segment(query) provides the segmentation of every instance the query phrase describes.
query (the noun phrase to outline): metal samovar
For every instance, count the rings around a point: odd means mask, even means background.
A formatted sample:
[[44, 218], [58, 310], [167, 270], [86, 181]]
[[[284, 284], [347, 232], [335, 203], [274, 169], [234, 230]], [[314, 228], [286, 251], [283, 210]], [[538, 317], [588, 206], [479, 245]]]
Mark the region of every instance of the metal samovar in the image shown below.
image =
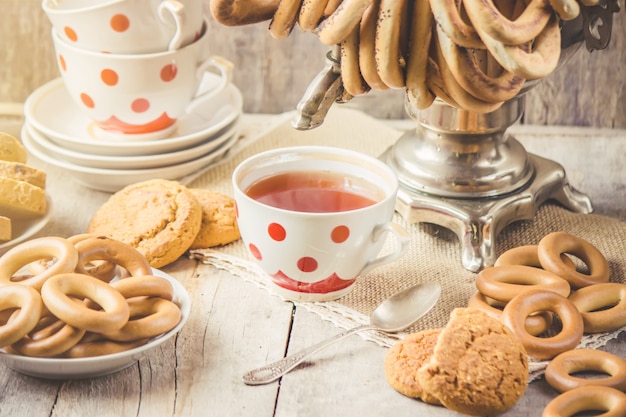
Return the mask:
[[[462, 247], [461, 262], [466, 269], [476, 272], [494, 263], [496, 256], [495, 240], [498, 234], [513, 221], [532, 219], [541, 204], [552, 199], [571, 211], [590, 214], [592, 207], [590, 199], [570, 185], [563, 167], [556, 162], [529, 153], [507, 130], [522, 117], [525, 109], [525, 93], [535, 86], [538, 81], [527, 82], [518, 95], [493, 112], [481, 114], [455, 108], [438, 99], [426, 110], [417, 110], [405, 99], [405, 111], [416, 123], [416, 128], [404, 133], [395, 144], [380, 156], [397, 174], [400, 182], [396, 210], [410, 223], [423, 222], [436, 224], [451, 230], [457, 235]], [[333, 103], [349, 101], [350, 97], [346, 95], [341, 82], [339, 52], [335, 49], [327, 53], [325, 67], [310, 84], [298, 106], [292, 125], [299, 130], [311, 129], [322, 124], [328, 110]], [[575, 20], [564, 22], [561, 27], [561, 54], [558, 69], [585, 43], [588, 50], [603, 49], [608, 45], [611, 33], [612, 14], [619, 10], [617, 0], [606, 0], [595, 6], [582, 6], [580, 16]]]

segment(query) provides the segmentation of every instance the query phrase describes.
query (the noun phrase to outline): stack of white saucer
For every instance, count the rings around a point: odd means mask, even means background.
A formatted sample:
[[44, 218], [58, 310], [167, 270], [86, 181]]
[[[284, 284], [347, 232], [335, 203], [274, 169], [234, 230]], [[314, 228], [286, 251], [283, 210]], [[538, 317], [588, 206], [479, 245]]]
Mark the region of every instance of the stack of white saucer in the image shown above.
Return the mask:
[[[199, 99], [193, 102], [189, 111], [178, 119], [174, 131], [166, 138], [142, 141], [117, 141], [99, 138], [92, 121], [77, 109], [64, 86], [60, 77], [44, 85], [33, 92], [25, 102], [25, 123], [22, 130], [22, 141], [32, 155], [47, 163], [65, 170], [79, 183], [90, 188], [113, 193], [129, 184], [153, 178], [162, 178], [176, 180], [187, 183], [219, 161], [236, 142], [242, 109], [242, 96], [238, 88], [232, 84], [216, 96], [208, 99]], [[206, 84], [214, 81], [208, 73], [205, 77]]]
[[42, 0], [42, 7], [52, 23], [51, 37], [55, 48], [55, 56], [61, 77], [38, 88], [27, 98], [24, 109], [25, 121], [21, 139], [31, 154], [49, 164], [65, 170], [78, 182], [90, 188], [114, 193], [126, 185], [150, 179], [159, 178], [189, 182], [225, 155], [238, 139], [238, 129], [242, 108], [242, 94], [231, 82], [232, 64], [221, 57], [211, 56], [208, 50], [210, 38], [208, 21], [203, 15], [203, 0]]

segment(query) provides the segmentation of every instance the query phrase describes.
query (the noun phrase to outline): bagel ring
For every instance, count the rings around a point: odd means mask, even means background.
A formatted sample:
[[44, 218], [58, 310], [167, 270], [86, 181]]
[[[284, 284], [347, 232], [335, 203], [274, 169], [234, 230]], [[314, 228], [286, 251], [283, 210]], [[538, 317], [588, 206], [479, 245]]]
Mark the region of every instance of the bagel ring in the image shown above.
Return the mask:
[[173, 285], [167, 280], [160, 277], [146, 275], [148, 276], [140, 276], [121, 279], [110, 283], [110, 285], [121, 293], [123, 297], [127, 299], [140, 296], [157, 297], [172, 301], [174, 294]]
[[499, 75], [494, 77], [490, 76], [480, 69], [475, 57], [468, 49], [456, 45], [448, 36], [439, 25], [437, 27], [439, 44], [444, 58], [448, 67], [456, 80], [468, 93], [477, 98], [486, 102], [497, 102], [510, 100], [517, 95], [524, 85], [525, 80], [517, 75], [508, 71], [504, 70]]
[[78, 259], [78, 254], [73, 244], [66, 239], [58, 237], [41, 237], [24, 242], [12, 248], [3, 255], [0, 259], [0, 285], [12, 284], [11, 277], [23, 267], [31, 263], [44, 259], [57, 259], [51, 265], [44, 269], [27, 278], [19, 280], [20, 285], [30, 286], [37, 290], [41, 288], [44, 282], [52, 276], [62, 273], [73, 272], [77, 265]]
[[579, 289], [569, 296], [569, 300], [575, 305], [580, 312], [583, 320], [586, 333], [596, 333], [616, 330], [626, 325], [626, 284], [614, 283], [603, 283]]
[[[513, 265], [522, 265], [540, 268], [542, 268], [538, 255], [538, 245], [524, 245], [509, 249], [500, 255], [495, 261], [494, 266]], [[564, 264], [572, 268], [576, 268], [574, 263], [567, 255], [562, 255], [561, 258]]]
[[[566, 298], [552, 291], [532, 289], [521, 293], [508, 302], [503, 311], [503, 321], [517, 336], [526, 349], [530, 356], [541, 360], [550, 359], [563, 352], [572, 349], [578, 345], [582, 338], [584, 329], [581, 315], [573, 304]], [[562, 328], [559, 333], [551, 337], [541, 338], [531, 335], [526, 331], [525, 324], [526, 316], [542, 311], [549, 311], [556, 314], [562, 322]]]
[[344, 88], [347, 92], [353, 96], [358, 96], [366, 94], [370, 89], [362, 76], [359, 64], [359, 35], [360, 37], [359, 25], [340, 43], [340, 51], [341, 55], [340, 64], [341, 77]]
[[307, 0], [302, 2], [299, 13], [298, 20], [299, 25], [303, 31], [313, 31], [322, 19], [324, 12], [329, 0]]
[[57, 320], [49, 324], [30, 337], [25, 337], [10, 346], [21, 355], [35, 357], [52, 357], [60, 355], [74, 346], [80, 341], [86, 332], [85, 330], [76, 328], [60, 320]]
[[503, 265], [484, 268], [476, 277], [476, 286], [480, 292], [486, 296], [501, 302], [508, 302], [523, 291], [530, 289], [535, 289], [550, 290], [566, 298], [570, 293], [570, 284], [562, 278], [550, 272], [540, 269], [523, 265]]
[[585, 386], [568, 391], [558, 396], [548, 403], [543, 412], [542, 417], [570, 417], [578, 414], [584, 411], [607, 411], [601, 414], [602, 417], [622, 417], [626, 415], [626, 394], [613, 388], [598, 386]]
[[128, 342], [117, 342], [109, 340], [98, 340], [86, 342], [81, 342], [76, 345], [67, 351], [63, 356], [69, 358], [79, 358], [100, 356], [122, 352], [141, 346], [147, 343], [147, 339], [145, 339]]
[[[487, 297], [479, 292], [477, 292], [468, 299], [468, 307], [481, 310], [492, 317], [502, 322], [502, 310], [494, 305], [498, 304], [496, 301]], [[537, 314], [528, 316], [525, 322], [526, 331], [533, 336], [537, 336], [547, 331], [552, 326], [552, 314], [548, 312], [542, 312]]]
[[[538, 245], [538, 253], [539, 259], [543, 268], [553, 273], [562, 277], [569, 282], [572, 287], [577, 288], [581, 288], [589, 285], [608, 282], [610, 272], [608, 263], [606, 259], [598, 249], [590, 243], [580, 238], [564, 232], [553, 232], [542, 238]], [[568, 253], [574, 255], [585, 263], [591, 273], [589, 275], [580, 273], [573, 268], [564, 264], [561, 254]]]
[[364, 12], [371, 4], [373, 0], [343, 0], [328, 18], [323, 19], [313, 32], [317, 35], [322, 43], [326, 45], [333, 45], [338, 44], [349, 35], [349, 34], [359, 23]]
[[101, 260], [105, 260], [116, 264], [124, 268], [133, 276], [152, 275], [152, 270], [146, 258], [135, 248], [125, 243], [105, 237], [99, 236], [100, 237], [88, 238], [76, 243], [75, 246], [78, 253], [78, 261], [76, 267], [76, 272], [88, 275], [85, 266], [92, 261]]
[[[130, 313], [128, 303], [121, 293], [106, 283], [88, 275], [73, 273], [66, 273], [53, 276], [44, 283], [41, 290], [41, 296], [45, 305], [54, 316], [77, 328], [100, 333], [118, 330], [127, 323]], [[86, 298], [100, 305], [103, 310], [92, 310], [86, 304], [73, 301], [70, 296]]]
[[447, 94], [457, 103], [457, 108], [477, 113], [490, 113], [502, 106], [503, 102], [491, 103], [486, 102], [475, 97], [468, 92], [457, 82], [449, 68], [448, 64], [445, 60], [439, 39], [440, 30], [435, 31], [436, 39], [436, 60], [443, 85]]
[[130, 317], [127, 323], [121, 328], [112, 332], [103, 332], [101, 335], [108, 339], [119, 342], [130, 342], [135, 340], [148, 339], [162, 334], [167, 332], [173, 328], [179, 323], [181, 316], [181, 312], [178, 306], [174, 302], [159, 298], [140, 298], [136, 299], [128, 300], [130, 311]]
[[446, 34], [446, 35], [452, 39], [454, 43], [462, 47], [477, 49], [484, 49], [485, 46], [473, 27], [465, 22], [461, 16], [459, 9], [463, 2], [458, 0], [430, 0], [430, 8], [432, 11], [432, 15], [437, 23]]
[[580, 6], [576, 0], [549, 0], [552, 7], [562, 20], [568, 21], [576, 18], [580, 13]]
[[20, 310], [20, 308], [12, 307], [8, 307], [10, 308], [0, 310], [0, 326], [7, 324], [12, 318], [14, 314], [15, 315], [19, 314]]
[[403, 88], [406, 84], [405, 65], [402, 63], [406, 62], [401, 45], [402, 31], [407, 29], [404, 17], [408, 14], [408, 9], [407, 0], [381, 0], [380, 3], [375, 35], [375, 57], [377, 70], [382, 81], [388, 86], [392, 88]]
[[278, 6], [279, 0], [210, 0], [210, 12], [216, 21], [226, 26], [238, 26], [258, 23], [263, 21], [270, 20], [275, 13]]
[[274, 39], [280, 40], [289, 36], [293, 29], [298, 19], [302, 3], [302, 0], [280, 0], [277, 9], [272, 18], [269, 25], [269, 32]]
[[534, 80], [547, 76], [555, 70], [558, 64], [561, 51], [561, 34], [558, 19], [554, 16], [552, 16], [542, 31], [534, 40], [532, 50], [528, 51], [519, 45], [508, 45], [492, 38], [482, 30], [479, 25], [475, 27], [481, 38], [489, 51], [494, 58], [503, 68], [527, 80]]
[[372, 4], [366, 9], [362, 17], [359, 27], [359, 49], [358, 54], [360, 71], [364, 80], [372, 89], [381, 90], [387, 90], [388, 86], [381, 80], [376, 68], [375, 49], [376, 27], [377, 24], [380, 0], [373, 0]]
[[428, 61], [427, 84], [430, 91], [440, 100], [455, 108], [461, 108], [460, 106], [448, 93], [443, 82], [439, 65], [433, 56], [429, 56]]
[[13, 312], [8, 322], [0, 326], [0, 347], [4, 347], [15, 343], [35, 328], [39, 320], [43, 306], [40, 294], [34, 288], [21, 285], [14, 284], [8, 285], [0, 286], [0, 311], [18, 309]]
[[541, 33], [550, 19], [551, 14], [551, 7], [543, 0], [531, 0], [520, 15], [514, 20], [509, 19], [501, 13], [492, 0], [463, 0], [467, 14], [474, 27], [481, 30], [491, 38], [507, 45], [519, 45], [533, 40]]
[[324, 18], [328, 17], [337, 10], [339, 6], [342, 2], [344, 0], [328, 0], [328, 1], [324, 9], [322, 16]]
[[[87, 274], [94, 276], [102, 280], [107, 282], [111, 280], [115, 275], [117, 271], [116, 264], [112, 262], [106, 261], [95, 261], [89, 265], [90, 266], [85, 265], [85, 270]], [[84, 233], [82, 234], [74, 235], [67, 238], [72, 244], [76, 245], [76, 243], [89, 238], [94, 238], [98, 237], [97, 235], [88, 233]]]
[[429, 0], [416, 0], [413, 6], [412, 21], [410, 32], [409, 53], [407, 58], [406, 81], [406, 93], [408, 101], [411, 105], [420, 110], [428, 108], [434, 101], [435, 95], [429, 90], [428, 83], [429, 52], [432, 36], [432, 30], [433, 20]]
[[[626, 390], [626, 361], [620, 357], [604, 351], [589, 349], [575, 349], [573, 350], [564, 352], [556, 356], [548, 365], [545, 370], [545, 379], [553, 388], [562, 393], [576, 388], [590, 385], [610, 387], [622, 391]], [[572, 376], [572, 374], [588, 371], [603, 373], [608, 375], [608, 377], [600, 378], [584, 378]]]

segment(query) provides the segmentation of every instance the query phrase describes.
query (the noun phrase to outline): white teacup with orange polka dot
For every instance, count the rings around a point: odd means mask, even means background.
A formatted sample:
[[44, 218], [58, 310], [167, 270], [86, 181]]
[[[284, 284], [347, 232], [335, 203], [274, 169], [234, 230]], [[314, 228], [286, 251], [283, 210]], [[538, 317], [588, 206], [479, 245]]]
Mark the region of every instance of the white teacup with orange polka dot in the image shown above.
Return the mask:
[[52, 24], [54, 30], [61, 39], [79, 48], [97, 52], [121, 54], [135, 54], [161, 52], [180, 48], [199, 38], [203, 23], [203, 0], [42, 0], [42, 7]]
[[[174, 128], [177, 118], [183, 114], [193, 100], [207, 100], [219, 93], [230, 84], [232, 73], [232, 64], [223, 58], [208, 55], [208, 35], [205, 30], [197, 41], [177, 50], [150, 54], [113, 54], [99, 53], [80, 49], [62, 40], [53, 30], [52, 34], [59, 70], [71, 98], [81, 111], [94, 122], [91, 128], [94, 137], [115, 140], [150, 140], [165, 137]], [[212, 83], [201, 82], [207, 77], [209, 72]]]
[[240, 163], [234, 171], [232, 179], [237, 211], [237, 219], [242, 238], [251, 256], [268, 276], [276, 292], [289, 299], [300, 301], [326, 301], [341, 297], [358, 285], [357, 277], [399, 258], [409, 244], [409, 234], [400, 226], [392, 222], [398, 185], [394, 172], [380, 160], [355, 151], [332, 147], [310, 146], [299, 146], [272, 150], [255, 155]]

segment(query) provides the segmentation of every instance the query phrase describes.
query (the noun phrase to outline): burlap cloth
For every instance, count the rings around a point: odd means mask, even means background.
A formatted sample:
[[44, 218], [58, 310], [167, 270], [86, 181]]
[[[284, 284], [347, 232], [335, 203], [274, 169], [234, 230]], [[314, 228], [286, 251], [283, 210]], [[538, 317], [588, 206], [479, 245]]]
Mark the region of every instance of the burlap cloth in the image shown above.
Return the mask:
[[[420, 282], [437, 281], [442, 285], [442, 295], [436, 306], [407, 332], [443, 327], [447, 322], [453, 308], [466, 306], [469, 297], [476, 292], [475, 275], [461, 266], [460, 244], [455, 234], [448, 230], [431, 224], [408, 224], [398, 214], [394, 219], [412, 233], [412, 239], [408, 251], [398, 261], [381, 267], [358, 279], [353, 291], [337, 301], [318, 303], [296, 303], [296, 307], [303, 307], [342, 328], [368, 323], [369, 315], [381, 301], [402, 289]], [[297, 131], [290, 126], [290, 114], [279, 116], [276, 123], [265, 127], [265, 131], [251, 137], [245, 137], [229, 158], [194, 181], [191, 186], [208, 188], [232, 195], [231, 174], [238, 163], [249, 156], [273, 148], [298, 145], [328, 145], [356, 150], [377, 157], [397, 140], [402, 132], [356, 110], [335, 106], [329, 113], [323, 126], [310, 131]], [[575, 214], [557, 205], [548, 203], [540, 208], [534, 220], [517, 222], [509, 226], [497, 237], [496, 246], [498, 255], [507, 249], [526, 244], [536, 244], [545, 235], [554, 231], [564, 231], [580, 237], [594, 244], [605, 256], [609, 262], [612, 282], [626, 282], [624, 275], [626, 268], [626, 224], [620, 220], [592, 214]], [[243, 244], [239, 242], [216, 249], [194, 251], [191, 256], [201, 255], [203, 262], [228, 271], [272, 293], [272, 289], [267, 278], [251, 259]], [[585, 336], [579, 347], [599, 348], [623, 331], [626, 327], [618, 331]], [[388, 347], [406, 333], [392, 335], [376, 332], [366, 332], [362, 337]], [[531, 361], [531, 380], [542, 374], [547, 362]]]

